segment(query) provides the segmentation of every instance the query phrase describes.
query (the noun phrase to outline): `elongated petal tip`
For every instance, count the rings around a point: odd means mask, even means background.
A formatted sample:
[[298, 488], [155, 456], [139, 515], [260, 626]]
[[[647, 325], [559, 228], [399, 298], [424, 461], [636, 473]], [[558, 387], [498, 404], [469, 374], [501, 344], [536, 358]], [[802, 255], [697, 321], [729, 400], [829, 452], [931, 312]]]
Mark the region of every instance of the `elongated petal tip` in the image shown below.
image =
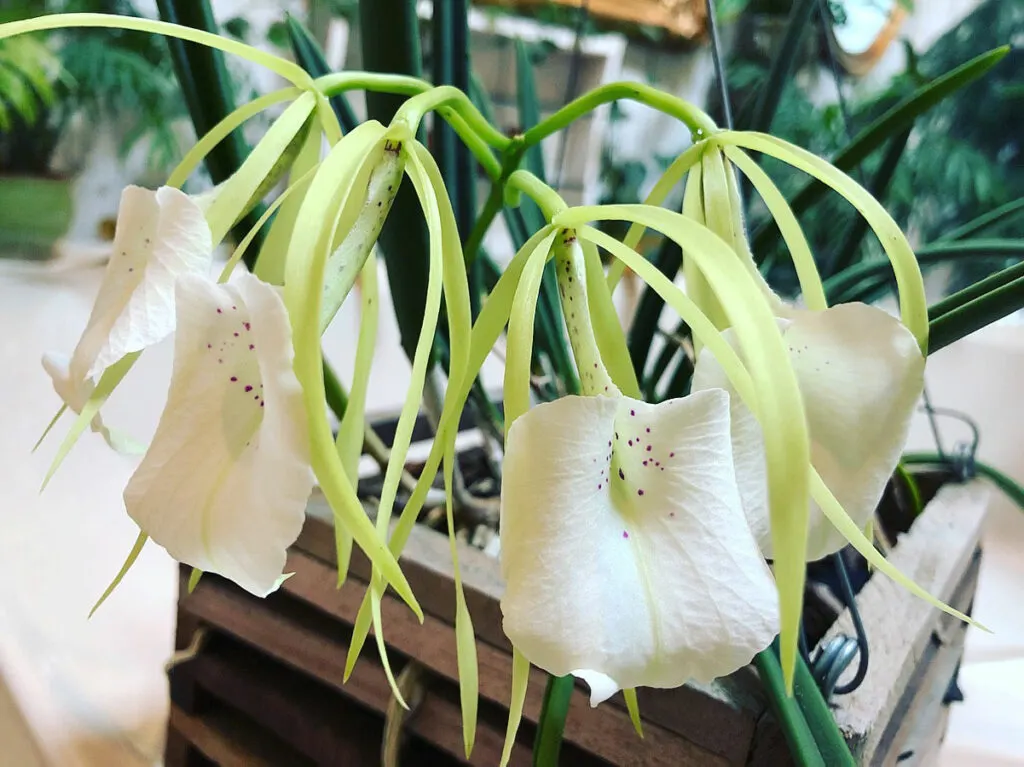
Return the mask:
[[515, 422], [509, 432], [502, 490], [502, 568], [508, 587], [501, 604], [506, 635], [531, 662], [555, 675], [584, 673], [596, 703], [622, 687], [676, 687], [693, 678], [705, 682], [740, 668], [771, 641], [778, 629], [778, 601], [775, 584], [743, 517], [731, 456], [727, 394], [721, 390], [655, 405], [625, 398], [569, 397], [534, 408]]
[[291, 329], [277, 290], [246, 274], [230, 285], [217, 285], [197, 276], [179, 278], [174, 369], [168, 400], [152, 445], [123, 493], [128, 513], [150, 537], [177, 559], [203, 571], [220, 574], [260, 597], [274, 591], [282, 581], [287, 547], [298, 537], [313, 479], [309, 463], [305, 413], [292, 365]]

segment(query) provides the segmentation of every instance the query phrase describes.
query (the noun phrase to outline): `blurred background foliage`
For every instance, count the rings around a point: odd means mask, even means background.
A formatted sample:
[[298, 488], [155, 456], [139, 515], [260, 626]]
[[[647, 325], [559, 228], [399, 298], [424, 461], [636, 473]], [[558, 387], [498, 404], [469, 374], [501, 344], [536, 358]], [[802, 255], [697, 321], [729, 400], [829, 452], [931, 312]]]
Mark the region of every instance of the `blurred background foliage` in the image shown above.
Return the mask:
[[[73, 29], [52, 33], [44, 37], [19, 38], [0, 41], [0, 160], [0, 172], [45, 176], [51, 174], [54, 153], [68, 128], [83, 121], [89, 125], [108, 120], [116, 127], [122, 159], [145, 139], [149, 165], [164, 168], [180, 157], [180, 142], [174, 131], [174, 121], [186, 114], [164, 40], [155, 36], [110, 29]], [[48, 13], [69, 12], [94, 12], [138, 16], [138, 10], [130, 0], [5, 0], [0, 7], [0, 23]]]

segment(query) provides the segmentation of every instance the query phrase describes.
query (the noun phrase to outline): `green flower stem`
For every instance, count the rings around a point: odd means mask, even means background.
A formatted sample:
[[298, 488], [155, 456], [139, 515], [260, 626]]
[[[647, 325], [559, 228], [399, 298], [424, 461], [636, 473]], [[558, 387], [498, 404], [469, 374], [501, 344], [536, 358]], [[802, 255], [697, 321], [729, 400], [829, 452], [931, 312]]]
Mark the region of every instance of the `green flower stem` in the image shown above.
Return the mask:
[[930, 322], [930, 336], [928, 353], [932, 354], [962, 338], [1024, 307], [1024, 277], [1020, 277]]
[[525, 194], [533, 200], [541, 210], [546, 220], [550, 221], [560, 213], [569, 208], [557, 192], [530, 172], [523, 170], [517, 170], [511, 174], [508, 180], [508, 187], [512, 189]]
[[802, 657], [798, 655], [794, 679], [794, 695], [817, 746], [818, 752], [828, 767], [856, 767], [856, 763], [851, 754], [849, 748], [837, 726], [834, 717]]
[[772, 709], [787, 741], [796, 764], [802, 767], [825, 767], [825, 763], [802, 711], [796, 700], [787, 694], [781, 667], [777, 656], [773, 647], [768, 647], [754, 657], [754, 663], [767, 692]]
[[500, 178], [502, 167], [489, 148], [496, 136], [501, 149], [513, 142], [493, 128], [465, 96], [452, 102], [442, 102], [429, 107], [416, 117], [424, 102], [418, 102], [406, 112], [407, 105], [415, 103], [416, 98], [442, 90], [442, 96], [462, 92], [449, 87], [434, 88], [425, 80], [409, 76], [363, 72], [345, 72], [327, 75], [317, 79], [314, 84], [327, 97], [335, 96], [350, 90], [367, 90], [383, 93], [414, 96], [399, 111], [396, 120], [400, 119], [413, 127], [417, 126], [424, 113], [434, 108], [449, 123], [491, 178]]
[[[1020, 509], [1024, 511], [1024, 488], [1010, 477], [994, 467], [980, 461], [974, 461], [973, 467], [977, 474], [991, 481], [994, 485], [1008, 496]], [[948, 461], [937, 453], [921, 452], [913, 452], [902, 455], [901, 463], [911, 465], [946, 465]]]
[[473, 104], [465, 93], [452, 86], [438, 86], [411, 98], [401, 106], [395, 116], [395, 121], [406, 124], [414, 132], [425, 115], [429, 112], [446, 107], [454, 110], [479, 137], [489, 145], [502, 151], [512, 144], [512, 140], [493, 127]]
[[503, 207], [505, 183], [511, 174], [517, 170], [522, 159], [525, 147], [519, 144], [515, 144], [506, 151], [499, 175], [492, 185], [490, 192], [469, 236], [464, 245], [464, 257], [467, 267], [472, 265], [485, 235], [494, 219]]
[[533, 767], [547, 767], [559, 764], [559, 756], [569, 707], [574, 687], [574, 678], [570, 675], [559, 677], [549, 675], [543, 699], [541, 713], [534, 741], [533, 758]]
[[604, 104], [621, 99], [634, 100], [678, 119], [686, 125], [694, 135], [694, 141], [708, 136], [718, 129], [707, 114], [688, 102], [644, 84], [632, 82], [618, 82], [604, 85], [578, 98], [522, 134], [523, 143], [528, 147], [536, 145], [549, 136], [574, 122], [585, 114]]

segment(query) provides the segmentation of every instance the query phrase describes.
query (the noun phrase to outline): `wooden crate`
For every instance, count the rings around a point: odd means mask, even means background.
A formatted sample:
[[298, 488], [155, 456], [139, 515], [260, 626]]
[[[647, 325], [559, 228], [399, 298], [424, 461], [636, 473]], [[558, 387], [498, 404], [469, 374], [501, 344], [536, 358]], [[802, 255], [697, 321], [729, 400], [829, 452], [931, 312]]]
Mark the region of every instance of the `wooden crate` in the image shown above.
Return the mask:
[[[314, 499], [302, 535], [290, 553], [287, 569], [295, 573], [277, 593], [262, 601], [217, 578], [205, 576], [192, 594], [185, 593], [187, 572], [183, 570], [176, 645], [183, 649], [201, 626], [207, 637], [196, 657], [172, 669], [166, 766], [189, 765], [361, 765], [379, 762], [390, 693], [371, 639], [347, 684], [341, 684], [348, 642], [369, 573], [367, 560], [355, 555], [350, 582], [336, 590], [333, 535], [326, 506]], [[862, 764], [928, 764], [944, 730], [944, 696], [962, 651], [965, 628], [880, 577], [872, 577], [858, 598], [871, 645], [871, 666], [864, 684], [853, 694], [835, 698], [837, 720]], [[592, 710], [582, 685], [574, 694], [565, 731], [564, 765], [783, 765], [791, 763], [786, 746], [769, 713], [754, 672], [747, 668], [708, 687], [688, 685], [676, 690], [639, 690], [646, 738], [636, 738], [619, 697]], [[387, 643], [396, 672], [413, 662], [419, 675], [412, 712], [401, 728], [403, 764], [463, 764], [453, 620], [454, 604], [447, 539], [431, 529], [416, 528], [401, 563], [426, 615], [423, 626], [400, 601], [386, 595], [382, 608]], [[980, 556], [978, 541], [987, 497], [978, 485], [946, 486], [890, 554], [895, 563], [924, 587], [963, 610], [969, 608], [975, 589]], [[501, 630], [499, 563], [473, 548], [460, 549], [468, 601], [479, 640], [480, 722], [471, 764], [496, 765], [504, 736], [511, 667], [510, 648]], [[528, 765], [544, 684], [544, 674], [534, 669], [512, 764]], [[852, 631], [844, 614], [829, 633]]]

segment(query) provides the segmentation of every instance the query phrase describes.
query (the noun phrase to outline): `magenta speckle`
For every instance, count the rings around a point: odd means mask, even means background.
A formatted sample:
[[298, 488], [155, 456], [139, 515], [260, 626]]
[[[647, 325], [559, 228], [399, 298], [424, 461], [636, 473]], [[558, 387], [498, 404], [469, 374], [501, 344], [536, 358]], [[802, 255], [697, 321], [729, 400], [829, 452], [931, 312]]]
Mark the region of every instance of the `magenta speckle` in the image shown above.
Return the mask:
[[628, 445], [631, 446], [633, 445], [633, 440], [628, 440]]
[[670, 452], [669, 457], [674, 457], [675, 453], [674, 452]]
[[629, 537], [629, 536], [628, 532], [624, 530], [622, 534], [623, 539], [628, 539]]
[[601, 490], [603, 486], [602, 483], [599, 483], [597, 487], [598, 490]]
[[618, 474], [620, 478], [620, 479], [624, 480], [625, 478], [623, 470], [621, 468], [618, 470]]
[[254, 344], [250, 344], [249, 346], [249, 350], [254, 350]]
[[207, 349], [212, 349], [212, 344], [208, 343], [206, 346]]
[[651, 431], [650, 427], [646, 427], [646, 433], [650, 433]]
[[254, 400], [259, 401], [260, 399], [259, 395], [258, 394], [254, 396]]
[[672, 518], [676, 517], [675, 516], [675, 512], [673, 511], [669, 513], [669, 517]]
[[652, 446], [650, 445], [648, 445], [646, 449], [647, 452], [651, 452], [652, 450]]
[[218, 361], [219, 364], [221, 364], [223, 363], [223, 359], [221, 358], [219, 358]]
[[221, 308], [217, 308], [217, 310], [216, 310], [218, 314], [222, 314], [222, 310]]
[[264, 407], [264, 403], [262, 400], [260, 403], [260, 407], [262, 408]]
[[247, 331], [251, 329], [251, 324], [248, 322], [243, 322], [243, 325], [244, 327]]
[[637, 493], [639, 497], [640, 496], [642, 496], [646, 493], [645, 492], [643, 489], [638, 489]]
[[645, 460], [642, 462], [644, 467], [648, 465], [648, 460]]
[[232, 376], [230, 379], [231, 382], [237, 382], [238, 380], [239, 379], [235, 376]]
[[251, 385], [246, 385], [244, 389], [245, 392], [251, 392], [253, 388]]
[[631, 409], [630, 413], [632, 417], [636, 415], [635, 410]]
[[232, 308], [232, 310], [237, 310], [237, 306], [233, 305]]
[[239, 337], [240, 334], [237, 332], [235, 332], [233, 333], [234, 337]]

